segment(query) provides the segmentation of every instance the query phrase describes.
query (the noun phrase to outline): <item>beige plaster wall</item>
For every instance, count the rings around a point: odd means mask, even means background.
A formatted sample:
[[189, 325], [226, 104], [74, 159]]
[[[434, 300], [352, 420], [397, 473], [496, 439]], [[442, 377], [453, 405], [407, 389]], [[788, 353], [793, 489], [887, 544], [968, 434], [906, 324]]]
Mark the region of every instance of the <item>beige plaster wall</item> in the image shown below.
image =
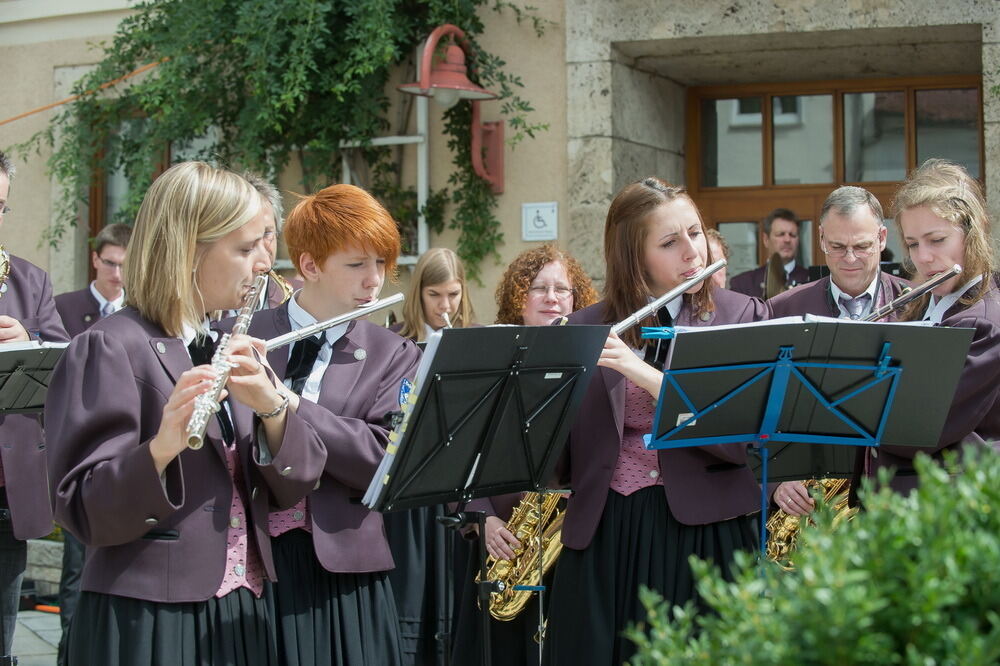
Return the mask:
[[[485, 29], [479, 40], [483, 48], [505, 60], [508, 73], [519, 76], [525, 85], [520, 94], [536, 108], [530, 117], [532, 122], [548, 123], [549, 128], [513, 147], [505, 147], [505, 192], [499, 196], [495, 213], [503, 226], [504, 244], [500, 247], [501, 261], [487, 260], [482, 267], [482, 285], [470, 284], [472, 298], [478, 321], [492, 324], [495, 314], [494, 290], [508, 262], [523, 250], [541, 243], [521, 241], [521, 203], [556, 201], [559, 206], [559, 245], [566, 247], [572, 230], [570, 219], [570, 199], [567, 191], [566, 150], [567, 133], [565, 108], [566, 88], [564, 25], [561, 1], [539, 2], [539, 15], [553, 23], [539, 39], [528, 24], [518, 25], [510, 13], [483, 13]], [[430, 103], [430, 129], [431, 189], [444, 187], [452, 170], [452, 157], [442, 133], [442, 112]], [[430, 246], [456, 247], [458, 230], [447, 230], [439, 235], [431, 234]], [[502, 120], [499, 102], [484, 102], [481, 107], [483, 121]], [[404, 268], [400, 276], [406, 281], [410, 272]], [[506, 128], [506, 137], [512, 136], [511, 128]]]
[[[34, 0], [9, 0], [0, 5], [0, 62], [4, 62], [3, 93], [0, 97], [0, 122], [67, 97], [72, 85], [101, 56], [94, 44], [111, 37], [118, 23], [127, 13], [127, 0], [53, 0], [45, 3]], [[0, 240], [8, 250], [50, 271], [56, 293], [79, 286], [80, 275], [86, 275], [86, 231], [81, 228], [71, 229], [58, 249], [42, 244], [43, 233], [51, 224], [58, 190], [45, 171], [50, 150], [24, 157], [14, 154], [17, 171], [10, 198], [13, 214], [5, 218]], [[6, 151], [45, 128], [59, 110], [48, 110], [0, 126], [0, 148]]]

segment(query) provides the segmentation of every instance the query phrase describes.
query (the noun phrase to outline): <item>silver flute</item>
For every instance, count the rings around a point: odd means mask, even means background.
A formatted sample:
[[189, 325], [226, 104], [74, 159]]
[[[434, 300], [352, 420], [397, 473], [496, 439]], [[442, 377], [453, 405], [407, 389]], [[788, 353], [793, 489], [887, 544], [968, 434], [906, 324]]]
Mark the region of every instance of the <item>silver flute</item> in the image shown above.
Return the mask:
[[663, 295], [618, 323], [611, 327], [611, 331], [618, 335], [655, 313], [659, 308], [681, 296], [693, 287], [727, 265], [727, 260], [719, 259], [696, 275], [686, 280], [673, 289]]
[[302, 328], [283, 335], [272, 338], [266, 341], [265, 345], [267, 352], [283, 346], [314, 335], [339, 324], [345, 323], [399, 303], [405, 299], [404, 294], [398, 293], [386, 298], [378, 300], [349, 312]]
[[955, 264], [951, 268], [916, 287], [903, 290], [895, 299], [879, 308], [863, 319], [863, 321], [870, 322], [877, 321], [902, 308], [907, 304], [920, 297], [955, 276], [959, 275], [963, 269], [961, 265]]
[[204, 435], [209, 421], [220, 408], [219, 399], [232, 369], [227, 358], [229, 342], [232, 336], [246, 332], [257, 306], [260, 293], [267, 285], [267, 275], [258, 275], [247, 294], [230, 333], [224, 334], [217, 345], [210, 364], [216, 375], [210, 390], [197, 396], [193, 413], [187, 425], [187, 444], [190, 449], [198, 450], [202, 448], [204, 441]]

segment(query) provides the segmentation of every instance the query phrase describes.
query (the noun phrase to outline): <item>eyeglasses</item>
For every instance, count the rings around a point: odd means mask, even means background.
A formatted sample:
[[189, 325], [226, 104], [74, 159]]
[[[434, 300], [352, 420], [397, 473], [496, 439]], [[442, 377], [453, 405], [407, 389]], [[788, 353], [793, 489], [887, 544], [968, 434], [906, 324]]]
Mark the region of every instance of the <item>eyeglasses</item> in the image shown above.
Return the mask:
[[98, 257], [101, 263], [106, 267], [113, 270], [116, 269], [123, 269], [123, 264], [99, 257]]
[[561, 300], [568, 298], [572, 295], [573, 291], [568, 287], [560, 285], [531, 285], [528, 290], [532, 296], [544, 298], [551, 289], [554, 293], [556, 298]]
[[825, 240], [821, 241], [821, 249], [827, 256], [835, 258], [843, 258], [850, 252], [856, 259], [864, 259], [880, 251], [879, 248], [878, 237], [875, 240], [862, 243], [858, 245], [848, 246], [837, 243], [828, 248]]

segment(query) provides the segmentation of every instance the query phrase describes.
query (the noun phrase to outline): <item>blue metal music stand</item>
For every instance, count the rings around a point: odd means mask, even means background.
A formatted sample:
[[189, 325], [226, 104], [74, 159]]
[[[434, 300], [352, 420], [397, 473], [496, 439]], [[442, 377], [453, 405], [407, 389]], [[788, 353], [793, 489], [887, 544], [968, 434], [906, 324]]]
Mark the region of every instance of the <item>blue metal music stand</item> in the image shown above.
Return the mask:
[[[647, 449], [663, 449], [745, 442], [752, 443], [762, 460], [760, 539], [761, 556], [765, 557], [767, 538], [766, 529], [768, 502], [767, 466], [769, 442], [794, 442], [877, 447], [881, 442], [903, 370], [890, 354], [891, 342], [884, 342], [876, 363], [816, 362], [795, 361], [795, 345], [779, 345], [776, 359], [772, 362], [735, 364], [674, 370], [666, 369], [654, 420], [653, 433], [663, 433], [656, 437], [645, 435]], [[763, 413], [756, 431], [697, 437], [677, 437], [682, 431], [756, 385], [769, 382]], [[835, 435], [805, 432], [791, 432], [779, 430], [779, 421], [785, 409], [789, 388], [797, 383], [812, 394], [820, 405], [855, 434]], [[732, 371], [751, 372], [751, 376], [734, 387], [720, 398], [698, 406], [678, 380], [687, 375], [707, 375]], [[831, 395], [804, 373], [807, 369], [871, 374], [843, 395]], [[846, 413], [841, 407], [844, 403], [864, 393], [875, 394], [874, 388], [887, 386], [875, 424], [866, 424]], [[663, 406], [674, 393], [690, 412], [677, 417], [676, 426], [665, 430], [660, 426], [664, 415]], [[643, 337], [649, 339], [673, 338], [675, 333], [673, 328], [648, 328], [643, 328]]]

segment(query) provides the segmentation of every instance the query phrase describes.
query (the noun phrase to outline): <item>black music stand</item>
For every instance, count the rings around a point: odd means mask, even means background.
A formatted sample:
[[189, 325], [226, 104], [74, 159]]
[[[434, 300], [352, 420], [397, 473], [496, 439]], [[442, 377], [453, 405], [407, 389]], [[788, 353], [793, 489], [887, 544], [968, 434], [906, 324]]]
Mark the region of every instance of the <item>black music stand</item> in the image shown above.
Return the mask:
[[[741, 442], [752, 442], [761, 456], [758, 476], [761, 481], [761, 548], [765, 549], [770, 447], [782, 447], [776, 476], [783, 480], [801, 480], [824, 474], [850, 476], [850, 470], [838, 467], [854, 460], [856, 446], [894, 445], [924, 447], [937, 444], [972, 337], [973, 330], [899, 324], [883, 324], [830, 320], [804, 322], [696, 329], [676, 334], [668, 359], [649, 448], [670, 448]], [[819, 446], [847, 450], [830, 455], [803, 455], [804, 449]], [[894, 405], [919, 405], [921, 409], [893, 409]]]
[[[0, 345], [0, 415], [36, 413], [43, 411], [48, 384], [53, 370], [67, 345], [66, 343], [11, 343]], [[14, 666], [18, 663], [17, 656], [5, 654], [0, 655], [0, 666]], [[0, 610], [0, 651], [6, 643], [4, 623], [5, 618]]]
[[[459, 527], [465, 524], [464, 505], [472, 499], [522, 491], [542, 491], [552, 476], [560, 452], [608, 334], [608, 326], [501, 326], [480, 328], [448, 329], [429, 341], [417, 379], [417, 397], [410, 404], [399, 431], [365, 497], [365, 504], [376, 511], [388, 511], [458, 501], [458, 512], [449, 526]], [[485, 544], [479, 539], [483, 664], [490, 664], [489, 605], [492, 584], [487, 580]], [[477, 513], [480, 535], [485, 534], [485, 515]]]

